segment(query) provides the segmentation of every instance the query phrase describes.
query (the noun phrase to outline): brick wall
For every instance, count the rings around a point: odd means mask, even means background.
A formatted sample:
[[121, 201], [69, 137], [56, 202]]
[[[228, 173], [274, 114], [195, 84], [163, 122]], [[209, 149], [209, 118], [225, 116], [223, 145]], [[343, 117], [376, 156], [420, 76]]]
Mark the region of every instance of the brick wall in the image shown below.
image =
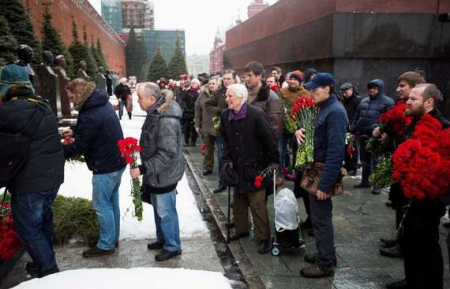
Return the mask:
[[[95, 44], [98, 37], [101, 43], [105, 59], [110, 69], [118, 72], [120, 76], [124, 76], [126, 72], [125, 49], [125, 43], [101, 17], [87, 0], [53, 0], [50, 9], [53, 17], [52, 22], [53, 26], [59, 31], [62, 36], [64, 44], [68, 47], [72, 41], [72, 23], [71, 16], [73, 15], [78, 28], [79, 39], [83, 42], [83, 26], [86, 26], [89, 44], [90, 45], [92, 34]], [[42, 5], [42, 0], [22, 0], [24, 6], [28, 9], [34, 25], [35, 34], [40, 38], [43, 19], [42, 16], [46, 8]]]

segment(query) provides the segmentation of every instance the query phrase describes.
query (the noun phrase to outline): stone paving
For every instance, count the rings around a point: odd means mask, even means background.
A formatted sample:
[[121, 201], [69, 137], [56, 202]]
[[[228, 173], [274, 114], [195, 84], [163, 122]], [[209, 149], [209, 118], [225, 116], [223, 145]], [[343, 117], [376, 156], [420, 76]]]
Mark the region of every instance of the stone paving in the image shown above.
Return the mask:
[[[305, 235], [306, 248], [291, 252], [284, 251], [277, 258], [269, 254], [261, 255], [257, 253], [257, 243], [252, 236], [230, 243], [229, 247], [235, 259], [224, 261], [217, 253], [226, 249], [221, 235], [218, 241], [214, 235], [182, 240], [184, 254], [166, 262], [155, 262], [154, 252], [148, 251], [146, 245], [149, 240], [133, 240], [123, 241], [115, 254], [99, 258], [86, 259], [81, 256], [81, 252], [87, 248], [76, 244], [55, 247], [58, 264], [61, 270], [67, 270], [81, 268], [117, 268], [150, 267], [183, 268], [221, 272], [228, 277], [226, 273], [234, 270], [229, 268], [238, 265], [247, 283], [249, 288], [283, 288], [322, 289], [333, 288], [348, 289], [385, 288], [385, 284], [403, 277], [403, 260], [383, 257], [378, 254], [380, 237], [392, 237], [394, 233], [394, 212], [386, 206], [387, 192], [383, 191], [381, 195], [372, 195], [369, 189], [354, 189], [353, 185], [360, 181], [360, 177], [345, 177], [345, 191], [343, 195], [334, 198], [334, 218], [335, 240], [338, 263], [334, 278], [310, 279], [302, 278], [299, 273], [300, 268], [307, 265], [303, 260], [305, 252], [315, 252], [314, 238]], [[218, 234], [226, 235], [225, 227], [227, 207], [227, 192], [213, 194], [212, 190], [216, 187], [218, 178], [217, 171], [207, 177], [202, 176], [202, 167], [203, 157], [198, 147], [188, 147], [185, 151], [186, 160], [196, 182], [193, 186], [194, 193], [202, 195], [205, 202], [199, 205], [200, 210], [212, 215], [220, 230]], [[0, 289], [10, 288], [27, 279], [24, 269], [26, 262], [30, 260], [27, 254], [24, 254], [1, 284]], [[449, 230], [441, 227], [441, 243], [445, 264], [445, 288], [450, 289], [450, 278], [445, 238]], [[271, 221], [273, 225], [273, 197], [268, 202]], [[305, 218], [303, 203], [299, 200], [300, 217]], [[241, 281], [233, 282], [233, 288], [245, 288]], [[292, 182], [285, 181], [285, 185], [292, 189]]]
[[[383, 191], [380, 195], [373, 195], [370, 189], [355, 189], [353, 185], [360, 181], [360, 176], [344, 178], [344, 194], [333, 198], [333, 219], [335, 234], [335, 241], [338, 264], [334, 278], [308, 279], [301, 277], [299, 273], [300, 269], [308, 264], [303, 261], [305, 252], [315, 252], [314, 237], [305, 236], [306, 248], [292, 252], [284, 252], [276, 258], [270, 254], [260, 255], [257, 251], [257, 243], [252, 236], [231, 243], [230, 247], [238, 262], [250, 288], [322, 288], [385, 288], [385, 283], [395, 281], [404, 277], [403, 268], [403, 260], [384, 257], [379, 255], [379, 237], [393, 237], [395, 228], [394, 211], [385, 204], [388, 197], [387, 191]], [[226, 231], [225, 227], [227, 207], [227, 191], [213, 195], [212, 190], [218, 186], [218, 176], [216, 167], [214, 173], [205, 177], [202, 173], [202, 167], [203, 157], [198, 147], [187, 147], [186, 157], [203, 194], [213, 213], [215, 214], [224, 235]], [[448, 261], [448, 255], [445, 242], [445, 238], [450, 229], [441, 227], [441, 244], [445, 265], [445, 283], [444, 288], [450, 288], [450, 281]], [[273, 225], [273, 196], [268, 203], [271, 221]], [[306, 218], [303, 203], [299, 198], [299, 209], [301, 218]], [[285, 180], [285, 185], [293, 190], [293, 183]]]

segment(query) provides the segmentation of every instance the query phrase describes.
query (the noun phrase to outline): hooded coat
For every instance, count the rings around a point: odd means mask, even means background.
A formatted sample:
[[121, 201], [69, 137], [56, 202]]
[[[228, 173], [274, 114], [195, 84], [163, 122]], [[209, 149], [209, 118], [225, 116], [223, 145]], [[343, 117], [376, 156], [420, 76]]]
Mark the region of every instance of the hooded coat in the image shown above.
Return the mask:
[[184, 158], [182, 152], [182, 143], [181, 126], [180, 121], [182, 117], [182, 112], [180, 106], [172, 98], [161, 97], [147, 112], [147, 116], [143, 125], [140, 140], [140, 145], [142, 149], [141, 158], [144, 168], [143, 184], [149, 188], [150, 192], [156, 193], [161, 189], [175, 186], [182, 177], [184, 173]]
[[122, 158], [117, 144], [119, 140], [123, 139], [123, 132], [118, 118], [113, 107], [110, 103], [108, 93], [99, 89], [95, 89], [94, 83], [89, 83], [88, 88], [78, 101], [75, 108], [79, 110], [77, 124], [74, 130], [74, 134], [75, 142], [64, 146], [64, 155], [66, 159], [74, 157], [80, 154], [84, 154], [85, 160], [88, 167], [94, 174], [104, 174], [118, 171], [126, 167], [126, 161]]
[[350, 129], [352, 133], [358, 132], [360, 135], [371, 136], [373, 130], [377, 127], [379, 123], [379, 119], [381, 115], [391, 109], [394, 105], [393, 99], [389, 97], [384, 94], [384, 82], [380, 79], [374, 79], [367, 84], [370, 85], [376, 85], [379, 89], [378, 94], [373, 97], [367, 96], [362, 100], [357, 109]]
[[[20, 98], [16, 100], [10, 100], [0, 104], [0, 131], [15, 133], [19, 132], [30, 120], [38, 105], [45, 105], [45, 114], [30, 144], [28, 156], [26, 161], [22, 168], [14, 178], [9, 189], [13, 194], [26, 194], [47, 191], [60, 186], [64, 181], [64, 157], [56, 118], [49, 105], [39, 103]], [[35, 98], [34, 94], [30, 94], [29, 98]]]

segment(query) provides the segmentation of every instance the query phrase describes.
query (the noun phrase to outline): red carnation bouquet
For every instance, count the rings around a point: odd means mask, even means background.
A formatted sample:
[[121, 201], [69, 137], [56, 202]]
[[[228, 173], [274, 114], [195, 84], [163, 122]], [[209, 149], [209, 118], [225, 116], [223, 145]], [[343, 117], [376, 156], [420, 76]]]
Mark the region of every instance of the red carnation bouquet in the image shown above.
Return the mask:
[[407, 140], [398, 147], [393, 156], [393, 172], [392, 176], [394, 180], [399, 181], [407, 198], [423, 199], [424, 197], [434, 198], [441, 194], [447, 193], [450, 188], [450, 154], [450, 129], [442, 130], [442, 126], [440, 122], [429, 114], [425, 114], [417, 124], [411, 139]]
[[[81, 154], [71, 158], [65, 160], [72, 164], [79, 163], [85, 163], [85, 160], [83, 155]], [[75, 140], [73, 137], [67, 136], [69, 137], [65, 137], [62, 141], [63, 146], [68, 145], [75, 142]]]
[[403, 137], [406, 132], [406, 128], [410, 125], [412, 121], [412, 117], [408, 117], [404, 115], [407, 105], [403, 103], [395, 106], [390, 110], [382, 115], [379, 120], [380, 122], [380, 132], [392, 132], [398, 137]]
[[[122, 158], [124, 158], [128, 165], [129, 163], [132, 169], [138, 167], [137, 161], [140, 151], [141, 153], [141, 148], [138, 144], [138, 140], [131, 137], [126, 138], [118, 141], [119, 150], [120, 150]], [[138, 221], [141, 221], [142, 219], [143, 208], [141, 196], [142, 194], [141, 187], [141, 183], [139, 178], [132, 178], [132, 189], [131, 194], [133, 198], [134, 212], [133, 216], [137, 217]]]
[[255, 178], [254, 182], [254, 186], [258, 188], [261, 188], [263, 182], [266, 176], [270, 173], [271, 169], [271, 167], [270, 166], [265, 169], [257, 176]]
[[298, 123], [298, 127], [304, 128], [306, 132], [305, 142], [298, 148], [295, 163], [296, 168], [303, 167], [307, 164], [314, 162], [314, 143], [315, 121], [319, 111], [319, 109], [314, 103], [310, 97], [302, 96], [295, 101], [295, 106], [292, 108], [291, 117], [296, 119]]
[[11, 214], [10, 204], [3, 204], [0, 208], [0, 260], [5, 261], [9, 259], [13, 256], [16, 251], [22, 247], [22, 245], [18, 238], [14, 229], [14, 221]]
[[[405, 135], [407, 127], [411, 124], [413, 117], [406, 117], [404, 113], [407, 107], [407, 105], [403, 103], [396, 105], [390, 110], [380, 116], [379, 120], [380, 122], [379, 127], [380, 135], [384, 133], [388, 134], [392, 141], [395, 147], [399, 143], [405, 139]], [[369, 151], [373, 154], [378, 156], [382, 156], [386, 154], [386, 147], [380, 143], [380, 137], [371, 137], [368, 141], [366, 146]]]

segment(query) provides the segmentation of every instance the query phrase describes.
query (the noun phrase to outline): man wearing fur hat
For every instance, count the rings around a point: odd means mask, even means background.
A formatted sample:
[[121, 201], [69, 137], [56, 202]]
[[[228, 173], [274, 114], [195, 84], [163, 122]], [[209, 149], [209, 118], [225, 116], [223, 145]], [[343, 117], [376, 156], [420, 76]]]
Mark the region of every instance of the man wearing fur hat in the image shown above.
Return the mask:
[[140, 139], [142, 164], [137, 168], [130, 170], [130, 174], [133, 179], [143, 174], [144, 199], [150, 199], [154, 209], [157, 240], [146, 247], [150, 250], [164, 249], [155, 256], [156, 261], [164, 261], [181, 254], [181, 247], [178, 217], [176, 206], [177, 184], [184, 174], [184, 158], [182, 152], [182, 141], [180, 120], [182, 116], [181, 108], [173, 99], [173, 93], [169, 90], [160, 91], [156, 83], [144, 83], [139, 86], [137, 91], [138, 99], [141, 109], [147, 112], [147, 116], [143, 125]]
[[[21, 132], [29, 136], [33, 135], [29, 147], [27, 159], [8, 187], [12, 195], [11, 206], [16, 231], [21, 242], [33, 261], [26, 264], [26, 269], [31, 273], [36, 273], [39, 278], [59, 271], [56, 263], [53, 249], [54, 231], [53, 227], [52, 206], [60, 186], [64, 180], [64, 157], [56, 119], [49, 105], [40, 98], [34, 94], [34, 88], [29, 80], [29, 76], [25, 68], [14, 64], [3, 67], [0, 78], [0, 132], [15, 133]], [[27, 127], [33, 127], [30, 121], [38, 124], [33, 131], [27, 131]]]
[[99, 221], [99, 239], [95, 247], [83, 252], [83, 258], [95, 257], [114, 253], [117, 246], [120, 230], [119, 189], [123, 172], [126, 164], [120, 153], [117, 144], [119, 140], [123, 139], [123, 134], [119, 119], [116, 117], [114, 107], [110, 104], [107, 92], [96, 88], [96, 85], [81, 78], [76, 78], [68, 83], [66, 90], [69, 98], [74, 105], [75, 110], [79, 111], [76, 128], [64, 132], [64, 136], [74, 136], [75, 141], [64, 146], [64, 155], [67, 160], [83, 153], [88, 168], [93, 172], [92, 183], [93, 187], [92, 202]]
[[127, 102], [130, 97], [131, 99], [131, 91], [127, 83], [127, 78], [124, 77], [119, 80], [119, 84], [115, 87], [114, 92], [114, 94], [117, 98], [119, 102], [119, 119], [121, 120], [122, 118], [124, 106], [127, 106], [127, 112], [130, 120], [132, 116], [132, 112], [128, 108]]

